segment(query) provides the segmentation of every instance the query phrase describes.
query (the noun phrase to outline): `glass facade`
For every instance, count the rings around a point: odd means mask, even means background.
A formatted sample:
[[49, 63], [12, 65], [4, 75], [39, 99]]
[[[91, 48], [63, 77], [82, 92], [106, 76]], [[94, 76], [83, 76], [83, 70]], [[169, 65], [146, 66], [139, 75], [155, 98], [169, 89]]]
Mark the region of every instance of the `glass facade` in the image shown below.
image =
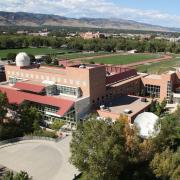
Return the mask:
[[[43, 119], [47, 122], [51, 122], [56, 119], [62, 120], [64, 121], [75, 125], [76, 123], [75, 113], [75, 109], [73, 108], [72, 108], [62, 117], [60, 117], [56, 116], [56, 114], [59, 110], [59, 108], [54, 106], [47, 105], [36, 103], [34, 103], [35, 107], [40, 111], [38, 112], [41, 112]], [[52, 113], [52, 115], [50, 114], [47, 113]], [[53, 115], [54, 113], [54, 117]]]
[[167, 99], [168, 103], [171, 103], [172, 101], [172, 82], [170, 81], [168, 81], [167, 86]]
[[50, 96], [52, 96], [56, 94], [56, 86], [54, 85], [50, 86], [47, 86], [46, 89], [46, 94]]
[[74, 96], [77, 96], [77, 88], [70, 87], [59, 85], [57, 85], [57, 94], [62, 94]]
[[46, 87], [46, 94], [48, 95], [52, 95], [50, 96], [55, 95], [62, 95], [60, 94], [65, 95], [77, 97], [80, 97], [82, 95], [80, 90], [81, 89], [76, 87], [72, 87], [61, 85], [54, 85]]
[[160, 86], [153, 85], [147, 84], [145, 86], [145, 92], [146, 96], [153, 96], [157, 98], [161, 97], [160, 96]]
[[9, 84], [15, 85], [16, 83], [17, 82], [23, 79], [21, 78], [13, 77], [9, 77]]

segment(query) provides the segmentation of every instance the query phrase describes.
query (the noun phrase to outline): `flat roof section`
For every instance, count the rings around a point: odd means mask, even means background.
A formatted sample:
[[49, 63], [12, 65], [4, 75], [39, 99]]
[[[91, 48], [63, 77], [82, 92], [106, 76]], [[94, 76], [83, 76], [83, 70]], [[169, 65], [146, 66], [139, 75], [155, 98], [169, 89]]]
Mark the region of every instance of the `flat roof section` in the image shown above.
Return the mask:
[[152, 79], [161, 79], [161, 75], [151, 74], [153, 75], [148, 75], [143, 78]]
[[110, 112], [118, 114], [125, 114], [124, 112], [126, 110], [130, 110], [133, 112], [129, 114], [126, 114], [127, 115], [130, 117], [134, 116], [135, 115], [144, 109], [148, 107], [151, 103], [151, 101], [147, 99], [147, 102], [142, 102], [141, 99], [142, 99], [141, 97], [133, 96], [127, 95], [129, 96], [120, 96], [120, 97], [115, 99], [110, 103], [109, 104], [109, 108]]
[[65, 75], [66, 73], [65, 69], [64, 68], [49, 66], [44, 66], [42, 65], [38, 68], [32, 68], [31, 70], [35, 71], [48, 73], [57, 74]]

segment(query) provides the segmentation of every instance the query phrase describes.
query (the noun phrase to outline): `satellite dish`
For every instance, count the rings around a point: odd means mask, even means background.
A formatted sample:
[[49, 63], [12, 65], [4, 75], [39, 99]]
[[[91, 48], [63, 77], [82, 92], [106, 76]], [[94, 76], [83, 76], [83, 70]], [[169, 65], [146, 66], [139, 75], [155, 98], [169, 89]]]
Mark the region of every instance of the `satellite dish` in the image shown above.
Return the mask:
[[140, 114], [135, 118], [134, 123], [134, 125], [139, 128], [140, 132], [139, 132], [141, 137], [147, 139], [152, 137], [156, 137], [159, 133], [160, 131], [160, 126], [156, 123], [158, 123], [159, 117], [156, 115], [150, 112], [145, 112]]

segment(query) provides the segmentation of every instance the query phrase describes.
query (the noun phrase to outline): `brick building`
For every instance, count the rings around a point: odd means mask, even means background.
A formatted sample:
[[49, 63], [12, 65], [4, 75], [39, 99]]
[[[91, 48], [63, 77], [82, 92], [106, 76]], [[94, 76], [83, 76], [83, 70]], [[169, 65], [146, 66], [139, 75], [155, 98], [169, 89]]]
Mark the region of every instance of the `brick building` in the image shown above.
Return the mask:
[[[84, 64], [63, 62], [65, 67], [55, 67], [49, 66], [31, 65], [29, 59], [26, 54], [21, 53], [16, 59], [16, 63], [5, 65], [5, 72], [7, 81], [0, 83], [0, 91], [5, 92], [7, 95], [10, 103], [15, 103], [20, 104], [25, 101], [30, 101], [37, 107], [42, 114], [45, 121], [48, 123], [55, 119], [61, 119], [72, 125], [76, 125], [77, 121], [78, 121], [92, 111], [92, 109], [99, 109], [102, 104], [110, 110], [104, 109], [98, 114], [102, 116], [102, 111], [108, 115], [103, 117], [117, 117], [124, 113], [126, 109], [133, 112], [125, 114], [128, 116], [130, 123], [141, 112], [147, 110], [150, 105], [150, 101], [143, 102], [145, 101], [139, 96], [143, 94], [148, 97], [153, 95], [161, 100], [167, 98], [169, 102], [179, 102], [180, 84], [180, 75], [179, 71], [160, 75], [155, 75], [139, 74], [133, 69], [123, 68], [120, 66], [109, 66], [94, 64]], [[136, 105], [139, 105], [137, 109]]]

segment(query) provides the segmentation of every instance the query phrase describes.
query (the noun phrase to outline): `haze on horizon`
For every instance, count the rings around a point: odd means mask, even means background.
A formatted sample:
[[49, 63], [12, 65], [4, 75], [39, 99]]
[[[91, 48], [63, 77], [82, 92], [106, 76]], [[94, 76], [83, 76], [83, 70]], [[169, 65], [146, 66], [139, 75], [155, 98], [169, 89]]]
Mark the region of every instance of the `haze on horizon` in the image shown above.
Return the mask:
[[114, 18], [132, 20], [145, 23], [164, 26], [169, 27], [176, 27], [180, 28], [180, 12], [179, 10], [180, 4], [179, 0], [129, 0], [73, 0], [0, 0], [0, 11], [19, 12], [27, 12], [47, 14], [54, 14], [62, 16], [77, 18], [83, 17], [98, 18]]

